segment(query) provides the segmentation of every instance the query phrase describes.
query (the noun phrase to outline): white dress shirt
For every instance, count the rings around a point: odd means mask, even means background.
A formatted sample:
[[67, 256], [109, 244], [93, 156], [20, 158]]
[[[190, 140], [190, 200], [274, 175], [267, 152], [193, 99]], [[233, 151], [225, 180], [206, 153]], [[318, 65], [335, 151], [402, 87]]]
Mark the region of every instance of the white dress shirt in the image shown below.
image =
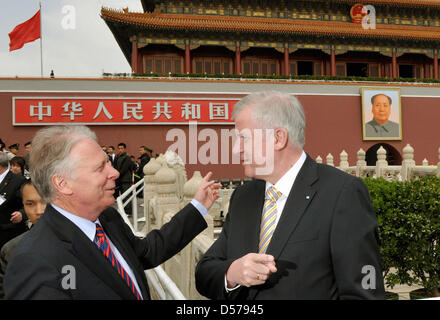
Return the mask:
[[299, 159], [274, 185], [266, 180], [266, 192], [269, 187], [273, 186], [282, 194], [276, 202], [277, 210], [277, 215], [275, 223], [275, 226], [277, 226], [288, 197], [298, 174], [304, 163], [306, 159], [306, 155], [304, 151], [303, 151]]
[[[1, 174], [0, 175], [0, 184], [1, 184], [6, 176], [10, 170], [8, 169], [7, 169]], [[2, 205], [6, 200], [4, 196], [4, 194], [0, 194], [0, 205]]]
[[0, 185], [10, 170], [8, 169], [7, 169], [1, 174], [0, 175]]
[[[270, 186], [274, 186], [282, 195], [278, 198], [276, 202], [277, 210], [277, 214], [275, 224], [275, 231], [280, 218], [290, 192], [298, 174], [304, 163], [307, 157], [304, 151], [303, 151], [299, 159], [274, 185], [266, 180], [265, 192]], [[232, 291], [240, 287], [240, 284], [233, 288], [227, 288], [226, 274], [225, 276], [225, 286], [226, 292]]]

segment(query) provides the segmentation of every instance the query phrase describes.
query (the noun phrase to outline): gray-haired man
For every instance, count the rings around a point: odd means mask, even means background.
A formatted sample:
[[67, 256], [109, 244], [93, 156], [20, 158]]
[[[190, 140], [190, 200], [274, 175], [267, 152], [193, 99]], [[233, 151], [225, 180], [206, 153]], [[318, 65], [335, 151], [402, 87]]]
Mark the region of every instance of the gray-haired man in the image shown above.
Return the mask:
[[150, 299], [148, 284], [143, 270], [152, 268], [162, 263], [181, 250], [198, 234], [207, 226], [203, 216], [217, 198], [220, 185], [208, 181], [212, 173], [205, 176], [191, 203], [186, 206], [159, 230], [152, 231], [143, 238], [139, 238], [134, 235], [116, 210], [110, 207], [114, 202], [115, 181], [119, 175], [118, 171], [112, 167], [108, 157], [96, 141], [96, 135], [85, 126], [67, 126], [63, 127], [50, 127], [39, 131], [32, 142], [32, 150], [30, 154], [30, 172], [32, 180], [43, 200], [48, 204], [44, 214], [36, 226], [27, 233], [15, 250], [7, 268], [4, 283], [5, 299]]
[[[305, 116], [300, 102], [289, 94], [273, 91], [250, 94], [235, 105], [233, 115], [239, 136], [233, 150], [239, 153], [246, 175], [255, 179], [237, 188], [231, 196], [228, 213], [220, 236], [198, 263], [196, 270], [196, 285], [199, 292], [212, 299], [384, 299], [384, 289], [378, 244], [376, 219], [366, 187], [361, 180], [330, 166], [318, 164], [303, 151], [305, 128]], [[365, 275], [366, 265], [369, 271]], [[255, 149], [256, 144], [261, 150]]]

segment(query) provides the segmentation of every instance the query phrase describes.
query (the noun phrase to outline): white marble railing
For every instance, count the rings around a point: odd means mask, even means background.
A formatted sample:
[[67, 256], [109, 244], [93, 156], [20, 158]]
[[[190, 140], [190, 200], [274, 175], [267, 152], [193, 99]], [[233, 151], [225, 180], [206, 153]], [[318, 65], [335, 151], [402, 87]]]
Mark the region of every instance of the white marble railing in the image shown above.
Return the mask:
[[[337, 168], [355, 176], [362, 177], [382, 177], [388, 180], [398, 180], [405, 181], [428, 175], [433, 175], [440, 176], [440, 160], [436, 166], [429, 166], [426, 157], [420, 166], [415, 164], [414, 157], [414, 150], [409, 144], [403, 148], [403, 160], [401, 165], [388, 165], [386, 158], [386, 151], [382, 146], [378, 149], [376, 165], [372, 166], [367, 166], [365, 150], [361, 149], [357, 152], [357, 161], [355, 166], [349, 166], [348, 157], [346, 152], [342, 151], [340, 155], [340, 164]], [[326, 158], [326, 164], [329, 165], [334, 166], [334, 155], [328, 154]], [[322, 159], [319, 155], [315, 160], [319, 163], [323, 163]], [[440, 158], [440, 148], [439, 150], [439, 160]]]

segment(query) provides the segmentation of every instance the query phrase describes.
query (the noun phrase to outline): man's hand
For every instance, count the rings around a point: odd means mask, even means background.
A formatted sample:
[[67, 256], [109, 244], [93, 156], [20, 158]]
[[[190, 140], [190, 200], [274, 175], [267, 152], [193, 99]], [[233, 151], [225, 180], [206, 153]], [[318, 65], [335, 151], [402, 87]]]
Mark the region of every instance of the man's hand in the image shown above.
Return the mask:
[[195, 199], [201, 203], [208, 211], [219, 196], [218, 188], [222, 187], [220, 183], [216, 183], [213, 181], [209, 181], [212, 175], [212, 172], [208, 172], [203, 179], [198, 189], [195, 194], [194, 199]]
[[242, 285], [247, 287], [264, 284], [270, 274], [275, 273], [277, 270], [275, 265], [275, 261], [273, 256], [265, 254], [250, 253], [234, 261], [230, 266], [226, 273], [227, 287], [230, 289], [238, 285]]
[[11, 214], [11, 216], [10, 221], [15, 224], [21, 222], [23, 217], [22, 218], [22, 214], [18, 211], [16, 211]]

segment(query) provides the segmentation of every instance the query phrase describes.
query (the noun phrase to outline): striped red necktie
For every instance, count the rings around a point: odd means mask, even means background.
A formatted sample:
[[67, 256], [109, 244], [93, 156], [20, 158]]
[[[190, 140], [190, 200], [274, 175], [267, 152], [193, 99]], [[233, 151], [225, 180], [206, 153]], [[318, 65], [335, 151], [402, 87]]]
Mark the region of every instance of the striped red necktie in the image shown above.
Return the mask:
[[112, 250], [111, 250], [109, 242], [104, 232], [102, 227], [97, 223], [95, 223], [96, 227], [96, 233], [94, 241], [99, 248], [103, 254], [109, 261], [114, 268], [128, 286], [134, 295], [138, 300], [143, 300], [136, 288], [133, 282], [130, 277], [126, 272], [115, 256]]

